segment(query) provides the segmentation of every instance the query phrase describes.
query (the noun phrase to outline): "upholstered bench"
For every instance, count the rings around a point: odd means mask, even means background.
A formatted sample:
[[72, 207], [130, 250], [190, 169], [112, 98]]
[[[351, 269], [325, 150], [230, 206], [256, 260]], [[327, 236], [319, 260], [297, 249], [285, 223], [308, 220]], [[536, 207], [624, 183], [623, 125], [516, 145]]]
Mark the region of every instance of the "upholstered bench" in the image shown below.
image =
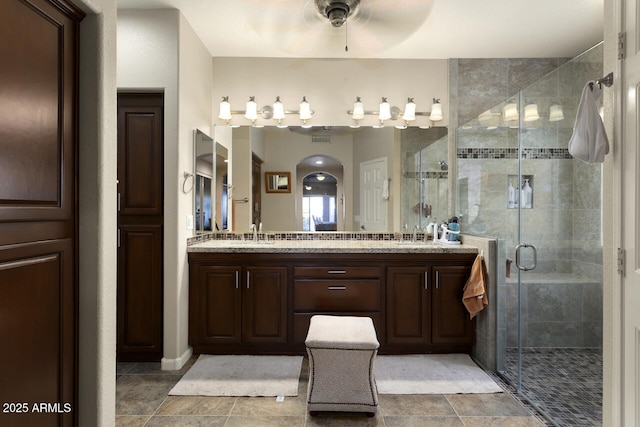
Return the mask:
[[374, 377], [374, 363], [379, 345], [372, 319], [365, 317], [313, 315], [305, 342], [309, 360], [309, 378], [307, 402], [307, 408], [312, 417], [321, 411], [365, 412], [373, 417], [378, 407], [377, 390]]

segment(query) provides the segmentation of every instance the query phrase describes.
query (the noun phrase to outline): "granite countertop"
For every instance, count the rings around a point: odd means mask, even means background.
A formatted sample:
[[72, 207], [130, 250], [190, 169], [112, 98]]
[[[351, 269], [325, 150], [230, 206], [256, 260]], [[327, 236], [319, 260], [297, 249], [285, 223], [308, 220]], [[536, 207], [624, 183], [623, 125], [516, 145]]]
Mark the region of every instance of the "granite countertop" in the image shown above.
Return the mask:
[[476, 246], [460, 244], [455, 245], [431, 241], [427, 243], [421, 242], [406, 242], [378, 240], [274, 240], [267, 242], [242, 241], [238, 240], [211, 240], [200, 243], [196, 243], [187, 247], [187, 252], [214, 253], [313, 253], [317, 252], [328, 253], [478, 253]]

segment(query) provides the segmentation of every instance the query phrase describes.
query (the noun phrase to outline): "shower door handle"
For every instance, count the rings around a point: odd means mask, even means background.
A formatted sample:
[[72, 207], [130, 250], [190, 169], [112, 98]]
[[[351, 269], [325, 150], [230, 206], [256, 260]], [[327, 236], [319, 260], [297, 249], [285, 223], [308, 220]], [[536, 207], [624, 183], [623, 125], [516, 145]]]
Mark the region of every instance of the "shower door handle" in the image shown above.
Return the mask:
[[[529, 271], [535, 269], [537, 262], [537, 251], [534, 245], [528, 244], [519, 244], [516, 248], [516, 255], [515, 259], [516, 267], [520, 270], [525, 271]], [[520, 260], [520, 252], [522, 248], [531, 248], [533, 251], [533, 266], [525, 266], [521, 265]]]

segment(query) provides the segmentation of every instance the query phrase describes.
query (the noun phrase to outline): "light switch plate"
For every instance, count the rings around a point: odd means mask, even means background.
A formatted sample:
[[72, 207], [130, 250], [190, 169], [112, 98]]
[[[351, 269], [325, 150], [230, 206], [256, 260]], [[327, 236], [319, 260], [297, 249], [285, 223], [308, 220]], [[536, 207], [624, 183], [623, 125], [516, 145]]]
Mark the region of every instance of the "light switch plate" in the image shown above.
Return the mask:
[[186, 222], [186, 227], [188, 230], [192, 230], [194, 227], [194, 219], [193, 215], [187, 215]]

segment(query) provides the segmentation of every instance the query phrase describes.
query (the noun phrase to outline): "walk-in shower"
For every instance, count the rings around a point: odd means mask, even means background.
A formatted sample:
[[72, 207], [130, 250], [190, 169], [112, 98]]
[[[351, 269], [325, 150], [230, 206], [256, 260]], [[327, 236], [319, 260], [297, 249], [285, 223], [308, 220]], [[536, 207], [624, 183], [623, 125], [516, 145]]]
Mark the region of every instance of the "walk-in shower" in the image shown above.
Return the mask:
[[499, 242], [497, 295], [492, 295], [492, 303], [498, 304], [497, 371], [556, 425], [601, 425], [602, 373], [602, 231], [601, 226], [602, 180], [601, 165], [584, 163], [570, 157], [568, 145], [584, 84], [602, 77], [603, 45], [599, 45], [571, 60], [524, 89], [456, 129], [457, 212], [468, 212], [462, 226], [465, 233], [497, 238]]

